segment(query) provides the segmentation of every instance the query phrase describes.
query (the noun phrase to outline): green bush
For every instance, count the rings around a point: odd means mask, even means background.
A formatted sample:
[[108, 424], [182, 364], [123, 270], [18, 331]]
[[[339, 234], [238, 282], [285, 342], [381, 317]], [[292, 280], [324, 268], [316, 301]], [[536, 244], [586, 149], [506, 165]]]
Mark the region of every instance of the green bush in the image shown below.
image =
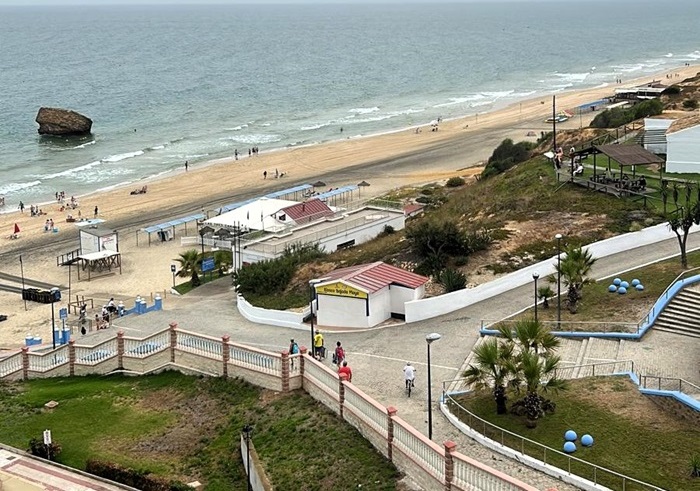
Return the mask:
[[183, 491], [192, 490], [185, 484], [178, 481], [173, 481], [151, 475], [150, 471], [134, 469], [121, 466], [115, 463], [107, 462], [94, 459], [89, 459], [86, 464], [86, 471], [92, 474], [145, 491]]
[[438, 278], [438, 282], [444, 287], [447, 293], [466, 288], [466, 276], [458, 270], [454, 269], [446, 269], [441, 272]]
[[466, 233], [464, 238], [466, 250], [470, 254], [482, 250], [486, 250], [493, 241], [490, 231], [485, 229], [474, 231]]
[[423, 220], [408, 228], [406, 233], [406, 237], [414, 251], [423, 258], [427, 258], [432, 255], [440, 253], [450, 256], [464, 255], [467, 251], [465, 247], [464, 235], [459, 229], [456, 222], [450, 220], [444, 221], [434, 221]]
[[456, 176], [448, 179], [446, 183], [446, 187], [450, 187], [451, 188], [463, 186], [465, 184], [465, 180], [461, 177]]
[[29, 452], [33, 455], [42, 458], [50, 460], [55, 460], [57, 456], [61, 453], [62, 449], [58, 443], [52, 442], [49, 446], [45, 445], [43, 441], [36, 438], [32, 438], [29, 443]]
[[676, 95], [680, 94], [681, 90], [680, 86], [673, 85], [668, 87], [663, 91], [664, 96], [665, 95], [670, 95], [668, 96]]
[[420, 190], [420, 194], [427, 196], [430, 196], [434, 194], [434, 190], [431, 188], [424, 188]]
[[487, 178], [501, 173], [507, 170], [517, 164], [529, 160], [534, 144], [523, 140], [515, 145], [511, 139], [505, 139], [494, 151], [481, 174], [481, 178]]
[[698, 101], [695, 99], [687, 99], [682, 102], [683, 108], [687, 109], [694, 110], [698, 108]]
[[663, 111], [663, 103], [658, 99], [653, 99], [641, 102], [629, 108], [618, 108], [608, 109], [598, 114], [589, 125], [594, 128], [615, 128], [629, 123], [635, 120], [647, 117], [661, 114]]
[[395, 229], [393, 226], [389, 225], [385, 225], [382, 231], [382, 234], [385, 235], [390, 235], [395, 233]]

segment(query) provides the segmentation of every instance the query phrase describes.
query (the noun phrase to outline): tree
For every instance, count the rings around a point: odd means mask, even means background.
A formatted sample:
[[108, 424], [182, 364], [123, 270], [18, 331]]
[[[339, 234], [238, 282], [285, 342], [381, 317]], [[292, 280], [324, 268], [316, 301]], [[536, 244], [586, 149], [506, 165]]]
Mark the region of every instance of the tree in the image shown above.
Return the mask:
[[549, 307], [549, 300], [554, 294], [553, 290], [548, 286], [538, 287], [538, 293], [537, 291], [538, 299], [543, 299], [543, 308], [548, 309]]
[[517, 322], [513, 329], [503, 323], [499, 328], [500, 336], [512, 343], [517, 344], [521, 352], [531, 351], [537, 354], [540, 353], [548, 355], [557, 350], [560, 345], [560, 341], [557, 337], [553, 335], [549, 329], [543, 326], [540, 322], [533, 319], [525, 319]]
[[509, 342], [504, 342], [492, 337], [474, 349], [474, 358], [475, 364], [470, 364], [464, 374], [468, 384], [477, 389], [492, 388], [497, 414], [505, 414], [507, 410], [507, 386], [514, 376], [516, 372], [515, 345]]
[[588, 276], [596, 260], [588, 250], [581, 247], [568, 246], [565, 250], [565, 254], [559, 265], [555, 265], [556, 272], [560, 274], [563, 282], [568, 289], [567, 300], [567, 307], [572, 314], [576, 314], [578, 301], [582, 299], [582, 290], [584, 285], [592, 281]]
[[668, 222], [669, 228], [673, 231], [677, 238], [681, 254], [681, 263], [683, 268], [687, 269], [688, 265], [686, 248], [688, 235], [692, 226], [696, 224], [700, 224], [700, 201], [693, 204], [688, 203], [688, 206], [679, 206], [675, 212], [668, 217]]
[[201, 283], [197, 271], [198, 263], [199, 265], [199, 254], [196, 249], [190, 249], [180, 254], [180, 257], [175, 259], [180, 265], [180, 269], [177, 273], [177, 276], [182, 277], [190, 277], [192, 287], [198, 287]]
[[527, 427], [534, 428], [537, 424], [537, 420], [541, 418], [547, 413], [553, 413], [556, 407], [555, 403], [541, 395], [550, 392], [556, 393], [567, 388], [567, 382], [556, 377], [556, 372], [560, 360], [560, 356], [548, 355], [542, 356], [531, 350], [521, 351], [518, 357], [519, 362], [518, 369], [520, 388], [524, 388], [525, 396], [512, 405], [512, 413], [526, 416]]

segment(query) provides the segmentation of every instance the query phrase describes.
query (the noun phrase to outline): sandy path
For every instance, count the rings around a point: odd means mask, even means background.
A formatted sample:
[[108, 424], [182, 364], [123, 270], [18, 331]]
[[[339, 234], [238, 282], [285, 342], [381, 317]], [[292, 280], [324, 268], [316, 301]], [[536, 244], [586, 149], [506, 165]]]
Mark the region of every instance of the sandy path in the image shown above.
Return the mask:
[[[173, 284], [169, 264], [183, 250], [178, 239], [149, 247], [143, 246], [145, 235], [140, 235], [140, 246], [136, 246], [135, 231], [142, 227], [303, 183], [323, 180], [331, 188], [366, 180], [372, 185], [362, 190], [363, 197], [376, 196], [405, 185], [438, 181], [460, 174], [483, 161], [504, 138], [526, 139], [526, 133], [552, 130], [543, 120], [551, 114], [551, 97], [528, 100], [491, 113], [442, 122], [437, 133], [426, 127], [418, 134], [412, 129], [371, 137], [353, 138], [325, 144], [269, 152], [236, 161], [229, 159], [193, 166], [165, 178], [148, 182], [148, 194], [131, 196], [128, 188], [80, 197], [82, 216], [92, 216], [96, 204], [108, 227], [120, 231], [120, 249], [123, 254], [123, 273], [80, 282], [72, 278], [71, 291], [97, 299], [101, 303], [112, 296], [128, 299], [167, 289]], [[43, 207], [49, 214], [45, 217], [29, 217], [27, 211], [0, 215], [0, 272], [20, 275], [19, 254], [23, 255], [25, 276], [52, 284], [69, 285], [67, 268], [56, 267], [56, 256], [78, 247], [76, 226], [64, 222], [66, 212], [59, 212], [57, 204]], [[9, 319], [0, 325], [0, 346], [14, 346], [22, 342], [26, 333], [49, 332], [51, 306], [29, 303], [26, 313], [19, 295], [0, 291], [0, 313], [9, 315]], [[616, 86], [557, 95], [557, 108], [571, 108], [609, 96]], [[559, 129], [577, 128], [588, 123], [589, 118], [574, 118], [558, 126]], [[53, 218], [60, 231], [56, 234], [43, 234], [45, 218]], [[700, 66], [676, 68], [680, 80], [695, 75]], [[631, 86], [665, 78], [664, 73], [623, 84]], [[16, 222], [22, 231], [20, 240], [7, 239]], [[287, 174], [283, 179], [262, 178], [263, 170], [273, 177], [276, 169]], [[165, 305], [178, 300], [169, 296]]]

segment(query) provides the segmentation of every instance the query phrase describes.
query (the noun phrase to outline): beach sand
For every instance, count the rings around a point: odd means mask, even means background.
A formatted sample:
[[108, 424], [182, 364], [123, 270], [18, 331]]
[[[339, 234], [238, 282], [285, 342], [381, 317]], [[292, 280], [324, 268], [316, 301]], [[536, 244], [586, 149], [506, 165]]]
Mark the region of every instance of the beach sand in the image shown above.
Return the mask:
[[[82, 217], [92, 217], [95, 205], [107, 228], [118, 230], [123, 272], [77, 282], [76, 267], [72, 268], [71, 293], [95, 299], [95, 306], [100, 306], [111, 297], [124, 300], [129, 307], [138, 293], [150, 300], [152, 293], [168, 291], [172, 284], [170, 266], [178, 254], [189, 248], [180, 246], [181, 229], [174, 240], [166, 243], [154, 241], [149, 248], [145, 233], [140, 233], [136, 244], [136, 233], [140, 228], [195, 213], [212, 210], [218, 206], [321, 179], [330, 188], [367, 181], [372, 185], [362, 190], [363, 200], [403, 186], [443, 181], [454, 175], [470, 176], [504, 138], [512, 138], [516, 141], [537, 138], [525, 136], [530, 132], [551, 131], [551, 125], [543, 122], [552, 112], [552, 98], [542, 96], [489, 113], [441, 122], [437, 132], [430, 131], [430, 125], [423, 126], [420, 133], [410, 129], [374, 136], [350, 138], [324, 144], [266, 152], [236, 161], [232, 158], [194, 165], [166, 177], [79, 198]], [[69, 285], [68, 268], [57, 266], [56, 256], [78, 248], [77, 227], [65, 221], [66, 212], [59, 212], [59, 204], [41, 206], [48, 214], [42, 217], [30, 217], [28, 210], [0, 215], [0, 272], [20, 276], [20, 254], [22, 254], [25, 277], [65, 287]], [[8, 320], [0, 323], [0, 348], [17, 348], [28, 333], [49, 338], [52, 306], [28, 302], [26, 312], [19, 294], [0, 291], [0, 314], [9, 315]], [[557, 95], [557, 110], [569, 109], [610, 96], [617, 87], [629, 87], [656, 80], [665, 81], [665, 72], [616, 85]], [[557, 125], [558, 130], [585, 127], [596, 112]], [[700, 67], [692, 66], [671, 70], [682, 80], [697, 74]], [[53, 218], [59, 233], [43, 233], [45, 218]], [[140, 195], [130, 195], [131, 188], [148, 184], [148, 193]], [[15, 223], [21, 228], [20, 239], [9, 240]], [[168, 293], [164, 303], [165, 310], [179, 298]], [[68, 290], [62, 288], [64, 299], [55, 309], [65, 306]], [[191, 223], [188, 236], [195, 236], [195, 226]], [[275, 170], [286, 176], [275, 180]], [[0, 283], [11, 284], [1, 278]]]

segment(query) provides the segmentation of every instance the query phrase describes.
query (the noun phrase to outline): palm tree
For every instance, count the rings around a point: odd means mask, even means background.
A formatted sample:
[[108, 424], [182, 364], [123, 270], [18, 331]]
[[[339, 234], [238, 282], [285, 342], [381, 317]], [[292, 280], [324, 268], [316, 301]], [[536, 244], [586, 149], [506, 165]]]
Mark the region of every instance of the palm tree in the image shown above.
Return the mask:
[[224, 271], [230, 269], [233, 263], [233, 256], [231, 250], [219, 250], [214, 253], [215, 266], [218, 271], [220, 277], [224, 277]]
[[549, 329], [543, 326], [540, 322], [533, 319], [524, 319], [517, 322], [513, 329], [503, 324], [499, 328], [500, 335], [511, 343], [517, 344], [520, 348], [521, 352], [527, 352], [532, 351], [536, 354], [541, 353], [548, 356], [560, 346], [560, 341], [557, 337], [553, 335]]
[[560, 361], [560, 357], [551, 355], [541, 356], [530, 350], [521, 352], [519, 356], [518, 373], [522, 378], [518, 380], [525, 391], [525, 396], [512, 405], [512, 413], [526, 416], [526, 425], [532, 429], [537, 425], [537, 421], [547, 413], [555, 410], [555, 403], [545, 398], [542, 393], [556, 392], [567, 389], [567, 382], [556, 377], [556, 370]]
[[191, 287], [198, 287], [201, 283], [197, 271], [198, 263], [199, 265], [199, 252], [195, 249], [190, 249], [180, 254], [180, 257], [175, 259], [180, 265], [180, 269], [177, 273], [177, 276], [182, 277], [191, 277]]
[[570, 246], [565, 251], [565, 257], [561, 260], [560, 265], [555, 265], [555, 269], [560, 274], [563, 281], [568, 289], [567, 302], [569, 310], [572, 314], [576, 314], [578, 301], [582, 298], [582, 289], [584, 285], [593, 281], [587, 277], [596, 261], [588, 250], [581, 247], [576, 247]]
[[464, 374], [468, 384], [478, 390], [488, 388], [492, 389], [496, 405], [497, 414], [504, 414], [508, 411], [506, 406], [507, 398], [507, 387], [515, 374], [516, 368], [513, 343], [502, 342], [492, 337], [474, 349], [474, 359], [477, 364], [470, 364]]

